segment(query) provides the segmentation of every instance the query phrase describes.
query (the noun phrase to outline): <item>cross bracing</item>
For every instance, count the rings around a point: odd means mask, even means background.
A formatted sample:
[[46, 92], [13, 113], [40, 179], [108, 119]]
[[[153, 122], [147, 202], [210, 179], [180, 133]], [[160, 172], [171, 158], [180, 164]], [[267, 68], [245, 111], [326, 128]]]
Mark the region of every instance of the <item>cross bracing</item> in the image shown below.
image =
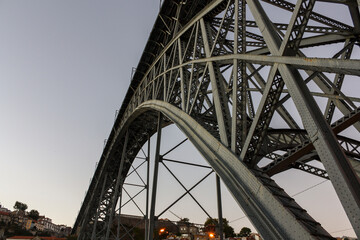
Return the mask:
[[[331, 239], [330, 234], [270, 178], [274, 175], [292, 168], [327, 179], [331, 181], [356, 234], [360, 237], [360, 197], [359, 164], [360, 156], [359, 93], [351, 88], [351, 81], [357, 89], [360, 73], [359, 47], [360, 19], [358, 1], [328, 1], [300, 0], [295, 3], [279, 0], [254, 0], [172, 1], [164, 1], [128, 90], [73, 229], [79, 232], [79, 239], [119, 239], [120, 217], [123, 195], [130, 193], [123, 190], [129, 173], [138, 174], [132, 163], [143, 145], [156, 133], [161, 137], [161, 128], [173, 123], [182, 131], [204, 157], [211, 167], [222, 180], [254, 225], [265, 239]], [[317, 12], [317, 4], [332, 6], [340, 6], [349, 21], [345, 23], [325, 11]], [[151, 209], [141, 210], [147, 230], [147, 238], [152, 240], [155, 219], [152, 203]], [[322, 162], [324, 170], [308, 164], [313, 160]], [[142, 179], [141, 191], [149, 191], [148, 181]], [[271, 21], [275, 14], [284, 15], [284, 21]], [[264, 159], [271, 161], [263, 167], [258, 164]], [[156, 164], [162, 163], [162, 157], [157, 153]], [[282, 121], [283, 127], [276, 127], [275, 121]], [[118, 225], [117, 232], [113, 230], [114, 222]], [[143, 164], [150, 164], [147, 156]], [[156, 190], [153, 185], [153, 201]]]

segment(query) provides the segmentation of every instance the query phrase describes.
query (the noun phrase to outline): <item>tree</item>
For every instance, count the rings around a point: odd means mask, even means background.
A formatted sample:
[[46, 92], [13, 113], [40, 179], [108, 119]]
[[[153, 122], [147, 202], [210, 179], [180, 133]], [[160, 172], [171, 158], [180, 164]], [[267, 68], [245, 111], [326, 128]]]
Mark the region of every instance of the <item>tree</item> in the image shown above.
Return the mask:
[[[231, 237], [232, 237], [236, 234], [234, 234], [234, 229], [229, 225], [229, 221], [225, 218], [223, 218], [223, 233], [224, 233], [226, 238]], [[208, 218], [204, 224], [206, 230], [209, 231], [214, 231], [216, 226], [217, 228], [218, 226], [218, 219], [212, 219]]]
[[226, 238], [230, 237], [234, 237], [235, 235], [235, 233], [233, 227], [231, 227], [231, 226], [227, 224], [228, 225], [224, 225], [223, 227], [223, 231], [224, 233]]
[[189, 218], [182, 218], [182, 220], [181, 218], [179, 222], [184, 222], [188, 223], [189, 222]]
[[241, 237], [246, 237], [250, 236], [251, 232], [251, 229], [246, 227], [243, 227], [240, 232], [239, 235]]
[[177, 224], [189, 226], [190, 225], [189, 218], [181, 218], [177, 223]]
[[205, 227], [212, 225], [213, 225], [217, 226], [218, 224], [218, 220], [216, 219], [211, 218], [207, 218], [207, 219], [204, 224]]
[[13, 208], [17, 210], [24, 211], [28, 208], [27, 204], [17, 201], [16, 202]]
[[28, 215], [30, 218], [36, 221], [39, 219], [39, 212], [38, 211], [33, 209], [33, 210], [30, 211]]

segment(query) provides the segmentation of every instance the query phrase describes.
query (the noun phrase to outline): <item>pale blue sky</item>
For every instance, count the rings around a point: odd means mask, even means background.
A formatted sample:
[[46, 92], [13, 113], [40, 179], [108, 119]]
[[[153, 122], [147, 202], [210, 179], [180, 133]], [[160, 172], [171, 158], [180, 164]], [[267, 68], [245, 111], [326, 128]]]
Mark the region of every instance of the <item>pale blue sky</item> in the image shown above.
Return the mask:
[[[0, 203], [11, 210], [16, 200], [27, 203], [30, 209], [37, 209], [40, 213], [52, 218], [55, 223], [72, 225], [77, 214], [95, 168], [95, 164], [100, 158], [104, 143], [110, 132], [114, 120], [115, 112], [120, 106], [129, 84], [132, 67], [136, 67], [159, 9], [159, 0], [76, 0], [34, 0], [30, 1], [10, 0], [0, 0], [0, 170]], [[307, 209], [330, 232], [351, 228], [329, 182], [296, 197], [297, 201]], [[291, 188], [290, 195], [315, 184], [323, 180], [311, 176], [299, 186], [293, 187], [298, 183], [296, 179], [289, 179], [288, 175], [280, 174], [276, 178], [285, 186]], [[229, 193], [224, 193], [224, 216], [231, 221], [243, 216], [230, 197]], [[206, 218], [191, 207], [185, 212], [186, 204], [174, 209], [174, 213], [198, 223], [203, 223]], [[249, 226], [248, 220], [243, 219], [231, 224], [238, 232], [242, 226]], [[334, 235], [353, 234], [353, 231], [343, 231]], [[315, 195], [318, 204], [307, 198]], [[185, 156], [198, 156], [193, 150]], [[176, 130], [169, 129], [173, 134], [180, 135]], [[331, 194], [332, 198], [325, 197], [324, 192]], [[198, 195], [208, 196], [206, 192]], [[209, 193], [214, 193], [215, 187]]]

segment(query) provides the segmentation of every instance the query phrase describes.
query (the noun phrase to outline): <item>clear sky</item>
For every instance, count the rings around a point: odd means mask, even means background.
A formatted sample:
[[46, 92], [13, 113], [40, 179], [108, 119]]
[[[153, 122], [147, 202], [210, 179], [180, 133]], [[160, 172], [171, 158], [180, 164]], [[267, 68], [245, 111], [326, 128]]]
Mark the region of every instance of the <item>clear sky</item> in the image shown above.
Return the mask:
[[[104, 145], [104, 141], [108, 136], [114, 121], [115, 112], [120, 106], [129, 84], [132, 67], [136, 67], [156, 17], [159, 10], [159, 0], [101, 0], [64, 0], [60, 1], [38, 0], [27, 1], [13, 0], [0, 0], [0, 185], [0, 203], [11, 210], [16, 200], [26, 203], [30, 209], [36, 209], [43, 215], [52, 218], [55, 223], [73, 225]], [[319, 186], [295, 197], [327, 230], [335, 235], [354, 235], [351, 230], [337, 232], [351, 227], [328, 181]], [[285, 174], [280, 174], [274, 178], [280, 181], [281, 185], [291, 189], [288, 194], [292, 195], [323, 180], [311, 176], [299, 186], [295, 187], [297, 179], [291, 179]], [[224, 189], [224, 217], [232, 221], [244, 216], [233, 202], [229, 194]], [[200, 215], [190, 207], [185, 211], [186, 206], [173, 209], [174, 213], [198, 223], [203, 223], [206, 216]], [[231, 223], [237, 232], [244, 226], [251, 226], [246, 218]], [[172, 136], [176, 135], [176, 140], [184, 138], [174, 129], [170, 129]], [[200, 157], [192, 149], [186, 156]], [[199, 192], [199, 197], [209, 195]], [[175, 217], [170, 214], [164, 217]], [[214, 187], [210, 194], [214, 193]]]

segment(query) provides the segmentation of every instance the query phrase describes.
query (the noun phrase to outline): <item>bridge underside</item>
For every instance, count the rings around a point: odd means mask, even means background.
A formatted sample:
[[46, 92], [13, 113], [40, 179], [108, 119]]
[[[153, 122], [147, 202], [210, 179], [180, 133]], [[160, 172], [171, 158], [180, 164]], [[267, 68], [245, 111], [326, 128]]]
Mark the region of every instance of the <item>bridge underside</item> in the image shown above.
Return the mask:
[[[133, 163], [142, 146], [156, 133], [160, 137], [162, 128], [173, 123], [184, 133], [221, 179], [256, 228], [265, 239], [332, 239], [328, 232], [271, 179], [273, 175], [294, 168], [331, 181], [356, 234], [360, 237], [360, 140], [359, 135], [360, 125], [359, 90], [360, 62], [359, 48], [360, 18], [358, 2], [354, 0], [316, 2], [312, 0], [298, 0], [295, 4], [282, 0], [221, 0], [205, 1], [189, 0], [164, 2], [121, 108], [74, 226], [81, 239], [119, 239], [119, 219], [123, 187]], [[155, 219], [154, 204], [144, 214], [147, 239], [152, 239]], [[340, 15], [348, 17], [352, 21], [345, 23], [335, 20], [329, 11], [315, 12], [325, 6], [329, 8], [339, 6]], [[314, 160], [320, 162], [324, 168], [317, 167], [310, 163]], [[153, 203], [156, 196], [156, 180], [154, 177], [153, 198]], [[283, 15], [282, 22], [270, 21]], [[156, 163], [161, 158], [157, 148]], [[149, 192], [148, 182], [144, 189]], [[158, 175], [155, 167], [154, 176]]]

